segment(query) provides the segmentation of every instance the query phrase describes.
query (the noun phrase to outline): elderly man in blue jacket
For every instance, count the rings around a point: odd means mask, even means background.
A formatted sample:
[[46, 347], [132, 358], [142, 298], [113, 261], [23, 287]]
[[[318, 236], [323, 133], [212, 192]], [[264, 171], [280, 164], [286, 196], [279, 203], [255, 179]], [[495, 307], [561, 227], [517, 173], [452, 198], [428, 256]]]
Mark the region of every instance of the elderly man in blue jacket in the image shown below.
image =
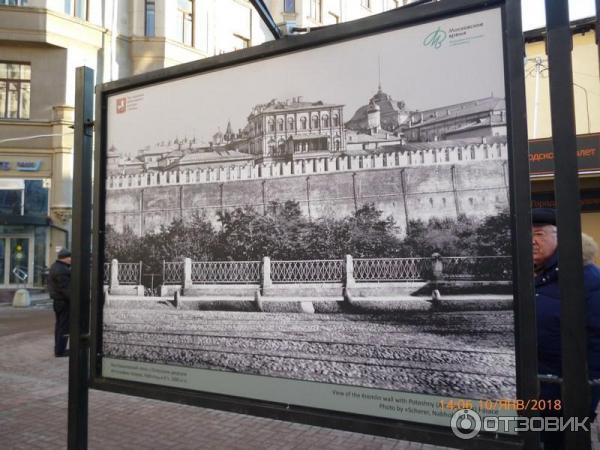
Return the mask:
[[[561, 376], [561, 342], [560, 319], [559, 266], [557, 250], [558, 243], [555, 210], [546, 208], [537, 208], [532, 210], [533, 233], [533, 257], [535, 277], [538, 351], [538, 370], [540, 374], [549, 374]], [[593, 262], [597, 248], [596, 244], [587, 235], [583, 237], [584, 281], [587, 309], [588, 361], [590, 379], [600, 379], [600, 269]], [[560, 385], [554, 384], [542, 383], [540, 395], [542, 399], [560, 399]], [[557, 433], [548, 433], [542, 438], [545, 442], [545, 449], [558, 449], [563, 448]], [[600, 398], [600, 387], [593, 387], [592, 392], [592, 409], [589, 414], [593, 417]]]

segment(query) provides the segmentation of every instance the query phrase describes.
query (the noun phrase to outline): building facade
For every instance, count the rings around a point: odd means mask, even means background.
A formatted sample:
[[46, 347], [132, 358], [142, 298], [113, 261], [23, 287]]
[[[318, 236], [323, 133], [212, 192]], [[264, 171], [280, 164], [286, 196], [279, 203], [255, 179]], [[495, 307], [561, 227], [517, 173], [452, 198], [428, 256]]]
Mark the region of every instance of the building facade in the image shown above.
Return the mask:
[[[573, 69], [573, 89], [579, 165], [580, 169], [579, 183], [581, 192], [582, 230], [593, 236], [596, 241], [600, 243], [600, 88], [599, 57], [595, 26], [595, 18], [577, 20], [571, 24], [573, 39], [572, 63]], [[532, 173], [532, 189], [534, 206], [554, 206], [554, 181], [552, 173], [553, 150], [551, 140], [552, 132], [547, 53], [544, 29], [525, 32], [526, 52], [525, 76], [526, 88], [528, 129], [530, 143], [530, 169]]]
[[[41, 286], [43, 268], [51, 264], [60, 248], [70, 246], [73, 173], [73, 131], [76, 67], [85, 65], [94, 69], [97, 84], [259, 44], [273, 38], [248, 0], [0, 0], [0, 289]], [[125, 164], [125, 173], [139, 173], [145, 166], [169, 164], [162, 154], [145, 154], [145, 161], [133, 160]]]
[[290, 100], [280, 101], [273, 100], [269, 103], [255, 106], [248, 119], [248, 148], [250, 154], [262, 156], [260, 161], [288, 159], [299, 159], [315, 157], [319, 155], [328, 156], [332, 153], [341, 152], [344, 147], [343, 105], [326, 104], [321, 101], [307, 102], [298, 97]]

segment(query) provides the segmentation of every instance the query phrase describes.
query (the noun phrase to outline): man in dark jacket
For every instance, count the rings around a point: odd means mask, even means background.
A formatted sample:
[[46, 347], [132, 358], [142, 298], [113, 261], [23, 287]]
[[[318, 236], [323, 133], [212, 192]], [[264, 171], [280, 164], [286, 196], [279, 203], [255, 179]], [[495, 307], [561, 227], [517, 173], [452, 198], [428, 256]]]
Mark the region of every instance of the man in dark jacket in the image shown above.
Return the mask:
[[56, 316], [55, 329], [55, 344], [54, 351], [56, 357], [61, 357], [68, 356], [67, 346], [69, 334], [69, 319], [70, 297], [71, 271], [71, 252], [66, 249], [61, 249], [57, 256], [57, 260], [52, 265], [49, 271], [48, 280], [48, 289], [50, 296], [53, 300], [53, 307]]
[[[560, 376], [562, 372], [561, 361], [560, 296], [558, 281], [559, 274], [558, 247], [555, 210], [546, 208], [537, 208], [532, 210], [533, 233], [533, 257], [535, 273], [536, 306], [538, 351], [538, 373]], [[588, 363], [590, 379], [600, 379], [600, 269], [588, 259], [584, 261], [584, 283], [587, 307]], [[540, 399], [554, 400], [561, 399], [560, 384], [541, 383]], [[546, 449], [562, 449], [562, 437], [557, 433], [547, 432], [542, 437]], [[592, 392], [592, 409], [589, 416], [593, 417], [600, 398], [600, 387], [593, 387]]]

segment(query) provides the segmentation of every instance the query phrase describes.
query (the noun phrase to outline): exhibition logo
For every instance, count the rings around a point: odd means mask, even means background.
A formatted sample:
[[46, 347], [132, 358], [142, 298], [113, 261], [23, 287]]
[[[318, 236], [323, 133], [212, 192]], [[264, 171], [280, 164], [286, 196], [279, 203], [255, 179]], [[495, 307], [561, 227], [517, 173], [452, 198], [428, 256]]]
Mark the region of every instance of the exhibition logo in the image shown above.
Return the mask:
[[447, 33], [439, 27], [431, 33], [424, 39], [423, 44], [425, 46], [431, 47], [437, 49], [441, 47], [447, 36]]
[[582, 419], [574, 417], [567, 419], [563, 417], [534, 417], [512, 416], [492, 416], [483, 418], [475, 411], [471, 409], [460, 409], [455, 412], [451, 419], [451, 428], [455, 436], [461, 439], [471, 439], [478, 435], [481, 431], [493, 433], [508, 433], [534, 431], [538, 432], [543, 431], [584, 431], [589, 432], [589, 416]]
[[125, 113], [127, 109], [127, 98], [125, 97], [121, 97], [123, 98], [118, 98], [116, 102], [116, 110], [117, 114]]

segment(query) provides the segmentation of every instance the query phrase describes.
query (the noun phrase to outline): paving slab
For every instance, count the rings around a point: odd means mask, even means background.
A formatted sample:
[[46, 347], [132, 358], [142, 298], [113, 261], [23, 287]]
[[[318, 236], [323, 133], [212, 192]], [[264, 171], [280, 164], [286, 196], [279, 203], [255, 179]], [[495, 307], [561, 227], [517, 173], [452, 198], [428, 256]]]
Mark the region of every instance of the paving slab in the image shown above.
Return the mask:
[[[288, 449], [421, 449], [444, 450], [440, 447], [275, 420], [100, 391], [91, 390], [89, 394], [89, 448], [101, 450], [110, 449], [237, 449], [241, 450]], [[0, 422], [0, 448], [5, 449], [65, 449], [67, 440], [67, 404], [68, 358], [54, 358], [52, 344], [54, 313], [46, 306], [18, 309], [3, 305], [0, 309]], [[593, 431], [594, 449], [600, 450], [597, 423]]]

